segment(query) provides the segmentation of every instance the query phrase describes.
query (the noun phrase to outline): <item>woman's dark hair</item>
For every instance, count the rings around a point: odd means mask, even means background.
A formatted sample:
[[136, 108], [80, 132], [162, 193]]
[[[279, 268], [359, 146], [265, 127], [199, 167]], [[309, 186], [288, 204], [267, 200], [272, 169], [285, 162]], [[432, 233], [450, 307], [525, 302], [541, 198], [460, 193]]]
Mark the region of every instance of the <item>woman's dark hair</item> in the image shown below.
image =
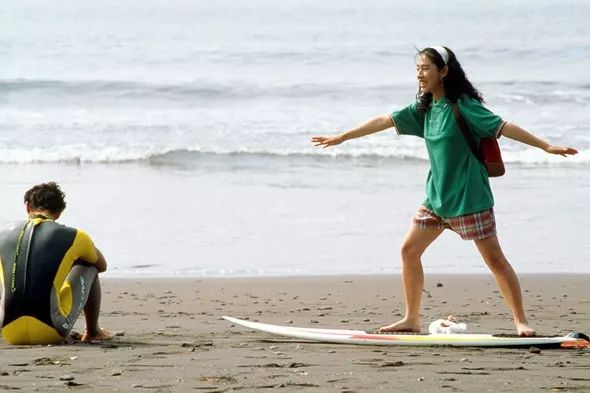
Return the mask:
[[[452, 103], [456, 103], [460, 96], [464, 94], [481, 102], [484, 101], [481, 93], [471, 84], [455, 55], [449, 48], [445, 47], [449, 55], [447, 64], [448, 68], [448, 72], [443, 81], [445, 95]], [[427, 56], [436, 66], [440, 70], [444, 69], [445, 63], [441, 55], [434, 49], [429, 47], [422, 50], [418, 51], [416, 57], [423, 55]], [[419, 111], [426, 112], [431, 104], [433, 98], [431, 93], [420, 94], [418, 90], [417, 97]]]
[[24, 196], [24, 202], [29, 204], [30, 207], [34, 210], [46, 210], [55, 214], [59, 214], [66, 208], [65, 194], [55, 182], [50, 182], [36, 185], [27, 191]]

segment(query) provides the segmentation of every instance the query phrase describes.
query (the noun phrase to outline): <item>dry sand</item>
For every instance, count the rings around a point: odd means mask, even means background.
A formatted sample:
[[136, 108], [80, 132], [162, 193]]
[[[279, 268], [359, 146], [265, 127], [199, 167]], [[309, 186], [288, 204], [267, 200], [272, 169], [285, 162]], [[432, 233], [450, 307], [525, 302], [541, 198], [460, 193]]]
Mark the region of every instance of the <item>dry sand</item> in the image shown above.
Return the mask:
[[[272, 323], [319, 327], [372, 329], [399, 319], [403, 306], [399, 276], [345, 276], [268, 278], [172, 279], [103, 279], [103, 327], [119, 334], [112, 342], [50, 346], [11, 346], [0, 343], [0, 390], [40, 391], [135, 392], [258, 392], [269, 389], [287, 392], [369, 392], [373, 391], [428, 392], [440, 391], [565, 392], [590, 391], [590, 351], [586, 349], [545, 349], [538, 353], [529, 349], [513, 349], [378, 347], [313, 343], [274, 337], [232, 325], [220, 316], [229, 315]], [[430, 275], [426, 279], [423, 303], [423, 327], [432, 320], [452, 314], [468, 324], [469, 332], [513, 333], [513, 329], [509, 313], [491, 276], [470, 276]], [[590, 275], [524, 275], [521, 280], [530, 321], [541, 334], [565, 334], [575, 330], [590, 333]], [[80, 320], [75, 327], [78, 332], [84, 329]]]

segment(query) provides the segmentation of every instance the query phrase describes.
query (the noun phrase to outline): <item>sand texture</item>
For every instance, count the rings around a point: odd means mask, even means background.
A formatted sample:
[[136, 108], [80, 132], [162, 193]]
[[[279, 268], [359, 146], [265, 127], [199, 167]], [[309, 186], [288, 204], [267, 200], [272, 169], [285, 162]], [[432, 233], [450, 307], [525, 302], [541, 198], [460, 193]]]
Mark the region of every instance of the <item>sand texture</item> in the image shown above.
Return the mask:
[[[573, 392], [590, 391], [590, 351], [586, 349], [491, 349], [435, 347], [379, 347], [313, 343], [277, 337], [236, 326], [222, 319], [224, 314], [263, 322], [299, 326], [372, 330], [399, 319], [403, 309], [400, 276], [343, 276], [263, 278], [103, 279], [103, 301], [102, 326], [117, 334], [111, 342], [85, 344], [74, 341], [68, 345], [16, 347], [0, 343], [0, 390], [12, 391], [161, 392], [260, 392], [268, 389], [285, 392], [369, 392], [374, 391], [437, 392]], [[452, 314], [467, 324], [470, 333], [514, 333], [510, 315], [490, 275], [426, 275], [422, 310], [424, 331], [430, 321]], [[566, 334], [572, 331], [590, 332], [590, 275], [525, 275], [520, 278], [531, 324], [542, 334]], [[82, 320], [78, 320], [75, 331], [83, 331]]]

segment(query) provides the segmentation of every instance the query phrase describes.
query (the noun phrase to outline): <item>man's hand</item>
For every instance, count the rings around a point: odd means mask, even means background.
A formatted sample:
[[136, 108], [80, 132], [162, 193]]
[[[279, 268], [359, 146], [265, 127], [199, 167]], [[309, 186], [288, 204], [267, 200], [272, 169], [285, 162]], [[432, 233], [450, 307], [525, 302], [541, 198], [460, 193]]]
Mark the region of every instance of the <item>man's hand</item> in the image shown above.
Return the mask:
[[99, 273], [105, 272], [107, 269], [107, 264], [106, 260], [101, 252], [98, 248], [96, 248], [97, 256], [98, 254], [98, 259], [95, 265], [98, 270]]

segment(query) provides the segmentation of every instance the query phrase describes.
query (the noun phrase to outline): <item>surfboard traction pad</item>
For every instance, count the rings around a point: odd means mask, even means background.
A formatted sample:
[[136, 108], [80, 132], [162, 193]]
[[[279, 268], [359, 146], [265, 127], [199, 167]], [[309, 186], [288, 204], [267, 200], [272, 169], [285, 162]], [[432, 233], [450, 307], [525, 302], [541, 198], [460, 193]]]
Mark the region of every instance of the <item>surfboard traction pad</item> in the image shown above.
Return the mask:
[[[389, 335], [395, 335], [422, 336], [428, 336], [431, 334], [429, 333], [403, 332], [381, 332], [377, 330], [373, 330], [364, 332], [368, 334]], [[492, 337], [505, 338], [522, 338], [524, 337], [515, 334], [501, 333], [491, 334]], [[532, 336], [528, 336], [529, 337], [547, 338], [562, 337], [558, 335], [547, 335], [537, 334]]]
[[[590, 348], [590, 337], [584, 333], [578, 332], [572, 332], [565, 337], [569, 337], [576, 338], [576, 341], [572, 341], [560, 343], [552, 343], [536, 344], [535, 346], [546, 348], [568, 348], [577, 349]], [[546, 338], [550, 338], [563, 337], [558, 335], [544, 335], [536, 334], [532, 336], [521, 336], [514, 334], [499, 333], [490, 335], [493, 337], [504, 338], [525, 338], [529, 337]], [[404, 332], [390, 332], [366, 331], [367, 334], [392, 335], [425, 336], [431, 335], [428, 333]], [[534, 347], [529, 344], [521, 345], [521, 347], [527, 348]], [[510, 348], [519, 348], [519, 345], [511, 345]], [[445, 346], [444, 344], [437, 346]]]
[[[521, 336], [514, 334], [500, 333], [490, 335], [493, 337], [506, 338], [524, 338], [529, 337], [548, 338], [563, 337], [555, 334], [554, 335], [550, 335], [536, 334], [532, 336]], [[423, 336], [427, 336], [431, 334], [427, 333], [405, 332], [381, 332], [377, 330], [371, 331], [364, 331], [368, 334], [391, 335], [404, 335]], [[590, 341], [590, 337], [583, 333], [579, 332], [573, 332], [567, 335], [569, 337], [576, 338], [582, 340]]]

